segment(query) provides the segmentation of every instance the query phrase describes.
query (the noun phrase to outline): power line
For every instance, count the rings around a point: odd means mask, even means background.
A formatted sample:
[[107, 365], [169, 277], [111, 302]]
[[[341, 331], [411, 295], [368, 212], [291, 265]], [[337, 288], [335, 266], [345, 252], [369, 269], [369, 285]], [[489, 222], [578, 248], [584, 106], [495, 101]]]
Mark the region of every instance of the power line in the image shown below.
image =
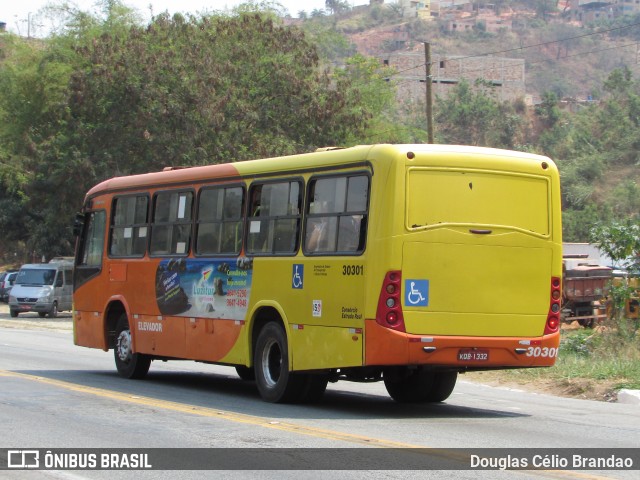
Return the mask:
[[640, 21], [639, 23], [629, 24], [624, 26], [612, 28], [596, 32], [593, 32], [557, 40], [545, 42], [499, 51], [457, 58], [457, 60], [482, 56], [492, 55], [504, 53], [536, 47], [544, 46], [549, 45], [556, 43], [561, 43], [567, 41], [585, 37], [607, 33], [614, 31], [632, 27], [640, 25]]
[[[640, 41], [626, 44], [592, 50], [584, 52], [580, 52], [570, 55], [565, 55], [559, 58], [553, 59], [546, 59], [535, 62], [529, 62], [529, 65], [534, 65], [539, 63], [555, 61], [559, 61], [570, 58], [584, 56], [596, 53], [635, 46], [637, 51], [640, 51]], [[395, 84], [396, 88], [406, 83], [414, 83], [416, 80], [425, 81], [418, 78], [413, 79], [406, 79]], [[392, 131], [398, 131], [396, 130], [387, 130], [382, 132], [378, 132], [365, 137], [367, 139], [374, 137], [381, 136]], [[481, 69], [471, 70], [466, 70], [464, 74], [483, 71], [487, 71], [486, 67]], [[432, 142], [431, 136], [428, 143]], [[473, 57], [465, 57], [469, 59]], [[427, 115], [429, 119], [431, 117]], [[428, 63], [423, 64], [427, 65]]]
[[[459, 57], [456, 57], [455, 60], [462, 60], [470, 58], [474, 58], [506, 53], [510, 52], [560, 43], [571, 40], [608, 33], [615, 31], [633, 27], [640, 25], [640, 22], [635, 23], [603, 30], [596, 32], [592, 32], [567, 38], [518, 47], [508, 49], [499, 51], [489, 52]], [[427, 65], [423, 63], [394, 73], [389, 76], [390, 77], [395, 76], [418, 68], [422, 68]], [[421, 55], [416, 52], [415, 56]]]
[[[563, 56], [558, 59], [558, 61], [566, 58], [570, 58], [578, 56], [587, 55], [594, 53], [597, 53], [605, 51], [613, 50], [619, 48], [623, 48], [631, 46], [637, 46], [640, 44], [637, 42], [623, 45], [618, 45], [611, 47], [600, 49], [585, 52], [581, 52], [576, 54], [568, 55]], [[555, 61], [551, 59], [547, 59], [534, 62], [529, 62], [529, 65], [533, 65], [535, 64], [553, 61]]]
[[[632, 46], [636, 46], [638, 50], [637, 56], [640, 58], [640, 42], [634, 42], [632, 43], [599, 49], [582, 52], [570, 55], [565, 55], [559, 58], [553, 59], [545, 59], [537, 61], [524, 63], [525, 66], [529, 66], [547, 62], [560, 61], [564, 59], [580, 56], [584, 56], [605, 51], [614, 50], [620, 48], [624, 48]], [[424, 80], [418, 76], [414, 78], [407, 78], [401, 79], [394, 84], [395, 88], [399, 88], [406, 84], [412, 84], [416, 82], [424, 82]], [[471, 70], [465, 70], [465, 74], [485, 71], [492, 67], [485, 67]], [[414, 69], [419, 67], [412, 67], [412, 68], [404, 70], [395, 74], [396, 75], [400, 73]], [[463, 57], [466, 58], [476, 58], [473, 56]], [[420, 66], [424, 67], [427, 63], [424, 63]], [[460, 58], [456, 58], [455, 61], [460, 60]], [[369, 83], [369, 81], [361, 83]]]
[[[526, 46], [481, 54], [464, 56], [455, 58], [456, 62], [471, 58], [475, 58], [531, 48], [557, 44], [572, 40], [611, 32], [640, 25], [640, 21], [636, 23], [608, 29], [565, 38]], [[634, 46], [638, 49], [640, 48], [640, 41], [627, 44], [621, 45], [581, 52], [556, 58], [555, 61], [560, 61], [564, 59], [589, 55], [595, 53], [607, 51]], [[390, 129], [380, 132], [372, 132], [364, 138], [368, 139], [375, 137], [380, 137], [392, 132], [396, 134], [406, 131], [416, 130], [414, 127], [405, 127], [400, 129], [396, 128]], [[395, 72], [386, 77], [387, 81], [394, 77], [406, 72], [431, 65], [431, 58], [428, 54], [426, 62], [418, 65]], [[527, 62], [523, 59], [523, 66], [553, 61], [554, 59], [546, 59], [534, 62]], [[417, 79], [402, 79], [402, 81], [395, 83], [396, 88], [410, 82], [415, 82]], [[474, 70], [465, 70], [465, 74], [488, 70], [484, 66], [483, 68]], [[428, 79], [430, 77], [429, 68], [427, 70]], [[429, 142], [433, 141], [430, 137]], [[640, 49], [637, 54], [640, 55]]]
[[[595, 53], [633, 46], [640, 47], [640, 41], [632, 43], [594, 50], [564, 56], [556, 60], [561, 60], [566, 58], [570, 58]], [[384, 135], [392, 132], [395, 133], [399, 133], [405, 131], [418, 131], [417, 127], [408, 126], [404, 127], [390, 129], [379, 132], [374, 132], [363, 138], [368, 139], [375, 137]], [[552, 61], [550, 58], [535, 62], [530, 62], [530, 65]], [[407, 83], [413, 82], [416, 80], [405, 80], [398, 83], [397, 86]], [[472, 70], [466, 73], [477, 71], [481, 70]]]
[[[537, 61], [525, 63], [526, 66], [528, 66], [547, 62], [560, 61], [567, 58], [570, 58], [589, 55], [595, 53], [633, 46], [637, 46], [640, 45], [639, 42], [634, 42], [629, 44], [620, 45], [583, 52], [578, 53], [570, 55], [565, 55], [559, 58], [553, 59], [545, 59]], [[466, 70], [465, 73], [470, 73], [486, 71], [488, 68], [478, 68], [480, 69]], [[413, 80], [405, 80], [408, 82]]]

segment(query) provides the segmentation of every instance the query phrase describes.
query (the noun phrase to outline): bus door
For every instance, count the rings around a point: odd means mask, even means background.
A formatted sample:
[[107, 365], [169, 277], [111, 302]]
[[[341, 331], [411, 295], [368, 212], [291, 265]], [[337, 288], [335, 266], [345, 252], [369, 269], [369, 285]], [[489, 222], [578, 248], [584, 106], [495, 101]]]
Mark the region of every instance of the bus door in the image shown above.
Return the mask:
[[[299, 293], [302, 329], [293, 330], [294, 359], [294, 369], [330, 368], [363, 365], [363, 341], [366, 263], [364, 255], [368, 216], [368, 201], [370, 177], [365, 173], [343, 173], [345, 174], [314, 177], [309, 180], [303, 240], [304, 261], [294, 263], [291, 272], [291, 288]], [[303, 355], [295, 355], [296, 351], [303, 352]]]

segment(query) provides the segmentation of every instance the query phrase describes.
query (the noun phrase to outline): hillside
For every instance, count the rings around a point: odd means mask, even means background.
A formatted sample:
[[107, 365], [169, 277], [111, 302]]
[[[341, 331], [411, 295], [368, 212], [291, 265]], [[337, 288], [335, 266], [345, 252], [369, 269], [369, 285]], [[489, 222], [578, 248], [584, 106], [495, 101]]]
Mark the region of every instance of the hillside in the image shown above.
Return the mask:
[[538, 99], [544, 91], [553, 91], [560, 97], [583, 99], [598, 97], [600, 85], [613, 69], [628, 66], [635, 74], [639, 72], [637, 45], [632, 35], [633, 29], [619, 29], [620, 25], [635, 23], [633, 17], [624, 17], [596, 25], [577, 22], [559, 10], [542, 14], [535, 9], [537, 2], [496, 2], [501, 8], [481, 8], [479, 12], [441, 7], [437, 18], [432, 16], [427, 20], [403, 17], [397, 3], [386, 2], [382, 5], [365, 6], [335, 15], [312, 18], [302, 21], [302, 27], [308, 30], [311, 24], [323, 23], [345, 35], [359, 53], [384, 59], [412, 53], [424, 57], [423, 42], [429, 41], [433, 55], [448, 57], [462, 56], [501, 57], [525, 60], [525, 94]]
[[[404, 17], [395, 5], [372, 5], [309, 18], [283, 20], [304, 30], [284, 28], [272, 11], [229, 16], [188, 17], [160, 15], [148, 26], [133, 25], [128, 16], [91, 19], [97, 28], [74, 28], [83, 22], [69, 21], [69, 31], [38, 42], [8, 34], [0, 36], [0, 85], [1, 144], [0, 153], [0, 228], [4, 233], [0, 248], [11, 262], [17, 249], [26, 257], [68, 255], [73, 249], [72, 218], [89, 186], [115, 175], [159, 170], [168, 165], [198, 165], [311, 151], [319, 146], [376, 143], [423, 143], [428, 141], [427, 126], [434, 126], [434, 142], [478, 145], [548, 154], [561, 170], [564, 232], [566, 241], [586, 241], [595, 221], [635, 218], [640, 208], [640, 189], [637, 185], [637, 165], [640, 160], [640, 84], [633, 76], [638, 67], [621, 45], [636, 40], [619, 23], [634, 24], [635, 18], [624, 18], [598, 27], [578, 26], [558, 14], [543, 14], [512, 2], [503, 2], [501, 13], [488, 14], [455, 12], [429, 20]], [[433, 115], [426, 121], [423, 42], [428, 39], [437, 68], [446, 72], [435, 87], [448, 86], [452, 96], [436, 90]], [[519, 96], [503, 96], [507, 80], [520, 88]], [[385, 59], [396, 71], [380, 68]], [[411, 68], [397, 68], [403, 58]]]
[[[637, 217], [640, 206], [640, 174], [637, 169], [640, 119], [640, 52], [638, 46], [640, 14], [608, 18], [605, 14], [598, 23], [576, 22], [577, 15], [560, 2], [562, 10], [540, 11], [541, 1], [496, 2], [493, 7], [474, 10], [440, 8], [437, 18], [422, 19], [403, 16], [396, 3], [375, 4], [329, 16], [318, 16], [297, 22], [316, 42], [329, 61], [337, 65], [354, 52], [373, 57], [395, 69], [396, 93], [395, 111], [388, 115], [389, 123], [408, 133], [409, 141], [426, 141], [418, 132], [424, 128], [425, 62], [424, 41], [431, 45], [436, 142], [474, 144], [544, 153], [553, 158], [559, 166], [563, 184], [563, 233], [566, 241], [589, 242], [591, 228], [597, 223]], [[480, 87], [470, 94], [457, 89], [462, 78], [472, 87], [480, 79]], [[375, 141], [407, 141], [389, 136], [375, 136]], [[348, 40], [340, 45], [336, 32]], [[392, 127], [378, 129], [388, 133]]]

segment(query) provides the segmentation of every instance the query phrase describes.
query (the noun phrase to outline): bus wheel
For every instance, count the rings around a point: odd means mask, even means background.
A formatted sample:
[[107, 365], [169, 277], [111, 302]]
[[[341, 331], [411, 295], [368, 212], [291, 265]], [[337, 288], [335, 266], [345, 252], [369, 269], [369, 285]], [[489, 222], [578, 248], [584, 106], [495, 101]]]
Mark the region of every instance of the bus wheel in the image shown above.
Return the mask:
[[41, 318], [44, 318], [46, 316], [46, 312], [38, 312], [38, 316]]
[[254, 365], [257, 388], [262, 398], [266, 401], [274, 403], [280, 403], [301, 401], [308, 388], [307, 375], [301, 375], [290, 372], [288, 368], [288, 349], [286, 335], [282, 326], [275, 322], [269, 322], [261, 329], [256, 342]]
[[15, 310], [11, 309], [10, 311], [10, 315], [13, 319], [14, 318], [18, 317], [19, 312]]
[[56, 318], [58, 315], [58, 309], [57, 302], [54, 302], [49, 313], [50, 318]]
[[149, 369], [152, 357], [142, 354], [132, 352], [132, 339], [126, 314], [122, 314], [117, 323], [116, 330], [116, 341], [114, 349], [114, 355], [116, 367], [119, 374], [125, 378], [134, 379], [139, 379], [144, 378]]
[[248, 367], [241, 365], [235, 367], [237, 373], [240, 378], [245, 381], [254, 381], [255, 379], [255, 371], [252, 367]]
[[384, 372], [383, 377], [384, 383], [388, 393], [396, 402], [403, 403], [422, 403], [431, 401], [430, 396], [434, 382], [435, 375], [433, 371], [423, 370], [416, 370], [412, 371], [407, 369], [395, 370], [397, 369], [389, 369]]
[[441, 402], [447, 399], [451, 394], [456, 384], [458, 372], [454, 371], [443, 371], [434, 373], [433, 384], [428, 396], [428, 401], [433, 402]]

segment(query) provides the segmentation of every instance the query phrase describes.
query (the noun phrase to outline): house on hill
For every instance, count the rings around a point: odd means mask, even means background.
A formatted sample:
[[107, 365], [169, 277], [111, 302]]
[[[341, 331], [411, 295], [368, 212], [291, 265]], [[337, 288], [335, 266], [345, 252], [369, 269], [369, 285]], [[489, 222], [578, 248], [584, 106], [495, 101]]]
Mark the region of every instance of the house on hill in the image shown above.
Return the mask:
[[640, 3], [636, 0], [567, 0], [567, 8], [571, 19], [582, 23], [586, 23], [615, 18], [625, 15], [631, 15], [640, 12]]
[[[472, 57], [443, 55], [436, 53], [432, 55], [432, 65], [431, 72], [434, 95], [445, 98], [453, 88], [463, 80], [473, 86], [477, 80], [482, 80], [485, 85], [491, 86], [494, 96], [501, 101], [511, 101], [525, 96], [525, 63], [523, 59], [489, 56]], [[424, 81], [425, 73], [424, 54], [409, 52], [395, 52], [381, 56], [384, 64], [395, 68], [400, 74], [394, 77], [402, 86], [397, 91], [398, 98], [404, 101], [424, 98], [426, 85]]]
[[431, 0], [399, 0], [398, 4], [399, 3], [402, 9], [403, 17], [408, 18], [420, 18], [424, 20], [431, 20]]

